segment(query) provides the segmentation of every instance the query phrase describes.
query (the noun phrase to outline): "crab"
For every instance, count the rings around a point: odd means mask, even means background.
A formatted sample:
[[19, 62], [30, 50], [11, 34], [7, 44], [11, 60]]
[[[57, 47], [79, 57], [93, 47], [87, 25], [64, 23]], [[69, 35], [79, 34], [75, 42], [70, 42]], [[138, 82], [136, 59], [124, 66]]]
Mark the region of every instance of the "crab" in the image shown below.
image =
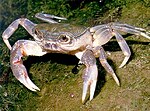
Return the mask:
[[[32, 91], [36, 91], [40, 90], [30, 79], [27, 72], [22, 60], [22, 56], [42, 56], [48, 53], [59, 53], [75, 55], [79, 59], [79, 63], [81, 63], [85, 65], [83, 76], [83, 83], [82, 102], [84, 103], [87, 94], [88, 88], [90, 91], [90, 100], [93, 99], [96, 86], [98, 73], [98, 69], [96, 63], [96, 58], [98, 57], [100, 62], [106, 71], [111, 74], [117, 85], [121, 85], [114, 71], [107, 61], [106, 55], [104, 50], [102, 46], [108, 42], [114, 35], [125, 57], [119, 68], [122, 68], [127, 62], [131, 56], [131, 52], [126, 42], [122, 36], [118, 31], [120, 31], [137, 35], [150, 39], [149, 33], [145, 29], [136, 27], [127, 24], [117, 23], [113, 23], [115, 22], [95, 26], [90, 28], [91, 27], [86, 27], [82, 26], [63, 23], [58, 22], [62, 20], [68, 20], [65, 18], [56, 16], [48, 14], [40, 13], [36, 13], [35, 17], [49, 23], [36, 24], [32, 22], [26, 18], [20, 18], [11, 23], [5, 31], [3, 32], [2, 37], [5, 43], [10, 50], [10, 65], [14, 76], [25, 86]], [[25, 28], [26, 31], [32, 36], [33, 36], [34, 40], [18, 40], [12, 47], [8, 40], [11, 36], [18, 28], [19, 24], [20, 25]]]

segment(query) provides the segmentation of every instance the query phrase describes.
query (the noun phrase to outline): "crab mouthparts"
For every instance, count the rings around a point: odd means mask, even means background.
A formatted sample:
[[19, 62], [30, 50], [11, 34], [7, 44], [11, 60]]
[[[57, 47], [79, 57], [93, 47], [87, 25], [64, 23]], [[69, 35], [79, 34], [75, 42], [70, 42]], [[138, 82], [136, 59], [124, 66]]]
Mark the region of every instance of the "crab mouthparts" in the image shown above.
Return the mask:
[[58, 46], [54, 43], [47, 43], [44, 45], [44, 49], [54, 51], [58, 51]]

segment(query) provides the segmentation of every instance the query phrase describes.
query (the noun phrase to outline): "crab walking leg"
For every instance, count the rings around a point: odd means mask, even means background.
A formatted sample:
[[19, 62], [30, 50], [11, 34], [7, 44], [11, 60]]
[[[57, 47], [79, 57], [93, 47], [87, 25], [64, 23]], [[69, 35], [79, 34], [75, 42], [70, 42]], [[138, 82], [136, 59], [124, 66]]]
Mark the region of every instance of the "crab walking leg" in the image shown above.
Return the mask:
[[122, 36], [116, 31], [113, 32], [113, 33], [115, 36], [118, 43], [120, 47], [123, 52], [123, 53], [125, 56], [125, 57], [123, 61], [119, 67], [120, 68], [121, 68], [126, 64], [129, 59], [131, 55], [131, 53], [130, 49], [128, 45]]
[[145, 30], [146, 29], [136, 27], [126, 24], [116, 23], [112, 23], [112, 27], [111, 25], [112, 29], [122, 31], [124, 32], [133, 34], [142, 36], [146, 38], [150, 39], [149, 33], [150, 35], [150, 33]]
[[32, 55], [37, 56], [41, 56], [47, 53], [45, 52], [43, 52], [41, 48], [36, 42], [27, 40], [19, 40], [21, 41], [17, 41], [12, 48], [11, 52], [10, 61], [12, 71], [14, 76], [23, 84], [29, 89], [32, 91], [40, 90], [30, 79], [28, 76], [25, 66], [24, 67], [23, 62], [21, 58], [24, 56]]
[[25, 28], [28, 32], [30, 35], [35, 36], [32, 32], [32, 30], [36, 24], [33, 23], [29, 20], [25, 18], [21, 18], [19, 19], [18, 19], [11, 23], [5, 31], [3, 32], [2, 37], [5, 43], [10, 50], [11, 50], [12, 47], [11, 46], [8, 40], [11, 35], [18, 29], [19, 24]]
[[82, 99], [82, 103], [84, 103], [88, 89], [89, 86], [90, 88], [90, 100], [92, 100], [94, 95], [95, 90], [97, 81], [98, 71], [96, 64], [96, 60], [94, 56], [92, 51], [88, 49], [83, 53], [81, 60], [82, 63], [85, 64], [86, 68], [83, 75], [83, 82], [84, 80], [83, 85], [83, 90]]
[[65, 20], [68, 20], [65, 18], [56, 16], [48, 14], [40, 13], [38, 13], [34, 16], [37, 18], [41, 20], [45, 21], [49, 23], [59, 23], [51, 19]]
[[119, 80], [118, 79], [112, 68], [108, 63], [106, 59], [106, 56], [103, 48], [101, 47], [98, 49], [100, 50], [100, 54], [99, 58], [100, 62], [107, 72], [110, 73], [117, 84], [119, 87], [120, 85]]

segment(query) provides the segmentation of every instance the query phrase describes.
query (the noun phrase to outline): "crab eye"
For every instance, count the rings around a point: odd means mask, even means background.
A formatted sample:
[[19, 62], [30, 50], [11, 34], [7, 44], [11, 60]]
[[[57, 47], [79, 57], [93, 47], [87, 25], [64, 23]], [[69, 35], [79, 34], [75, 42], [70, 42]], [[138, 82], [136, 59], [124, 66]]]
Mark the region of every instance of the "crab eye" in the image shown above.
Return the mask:
[[59, 41], [62, 42], [66, 42], [70, 41], [70, 38], [69, 37], [65, 35], [61, 35], [59, 38]]

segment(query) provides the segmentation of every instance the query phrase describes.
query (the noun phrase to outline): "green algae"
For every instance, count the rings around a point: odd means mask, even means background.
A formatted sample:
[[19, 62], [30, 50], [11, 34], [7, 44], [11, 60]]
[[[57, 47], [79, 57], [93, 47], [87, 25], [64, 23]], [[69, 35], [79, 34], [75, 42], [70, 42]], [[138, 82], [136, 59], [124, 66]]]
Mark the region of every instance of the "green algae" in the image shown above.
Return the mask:
[[[87, 101], [84, 105], [81, 103], [82, 89], [82, 72], [84, 68], [82, 65], [78, 74], [73, 74], [72, 70], [78, 61], [74, 56], [51, 54], [46, 55], [42, 57], [24, 57], [24, 63], [29, 73], [29, 75], [32, 80], [41, 90], [40, 92], [32, 92], [25, 88], [12, 74], [9, 64], [9, 51], [3, 42], [1, 38], [0, 39], [1, 44], [0, 45], [0, 75], [2, 78], [3, 74], [8, 74], [8, 79], [4, 79], [4, 81], [0, 85], [0, 110], [5, 111], [74, 111], [149, 111], [150, 109], [150, 62], [150, 47], [149, 40], [142, 37], [133, 36], [129, 35], [127, 39], [126, 37], [127, 42], [132, 50], [132, 56], [130, 60], [127, 65], [123, 68], [119, 69], [118, 67], [122, 61], [124, 57], [117, 44], [116, 40], [112, 40], [107, 44], [103, 47], [112, 54], [108, 56], [109, 62], [114, 69], [121, 82], [121, 86], [119, 87], [117, 86], [111, 76], [105, 72], [105, 71], [99, 64], [99, 79], [96, 90], [95, 97], [91, 102]], [[17, 18], [24, 16], [36, 22], [41, 22], [33, 17], [35, 13], [44, 11], [44, 12], [68, 18], [69, 22], [73, 22], [78, 24], [82, 24], [87, 26], [91, 26], [102, 23], [106, 23], [114, 21], [121, 22], [144, 28], [149, 30], [150, 11], [149, 4], [149, 0], [125, 0], [111, 0], [113, 1], [106, 0], [101, 4], [97, 1], [90, 2], [85, 0], [85, 1], [80, 2], [77, 0], [66, 1], [62, 0], [44, 1], [45, 0], [40, 1], [36, 0], [35, 1], [29, 0], [26, 2], [21, 0], [17, 1], [18, 0], [8, 1], [2, 0], [2, 3], [0, 7], [1, 11], [0, 21], [1, 25], [0, 36], [4, 30], [11, 22]], [[32, 39], [23, 28], [19, 28], [13, 35], [10, 40], [12, 44], [19, 39]], [[21, 6], [15, 10], [14, 6]], [[77, 3], [77, 5], [73, 4]]]

